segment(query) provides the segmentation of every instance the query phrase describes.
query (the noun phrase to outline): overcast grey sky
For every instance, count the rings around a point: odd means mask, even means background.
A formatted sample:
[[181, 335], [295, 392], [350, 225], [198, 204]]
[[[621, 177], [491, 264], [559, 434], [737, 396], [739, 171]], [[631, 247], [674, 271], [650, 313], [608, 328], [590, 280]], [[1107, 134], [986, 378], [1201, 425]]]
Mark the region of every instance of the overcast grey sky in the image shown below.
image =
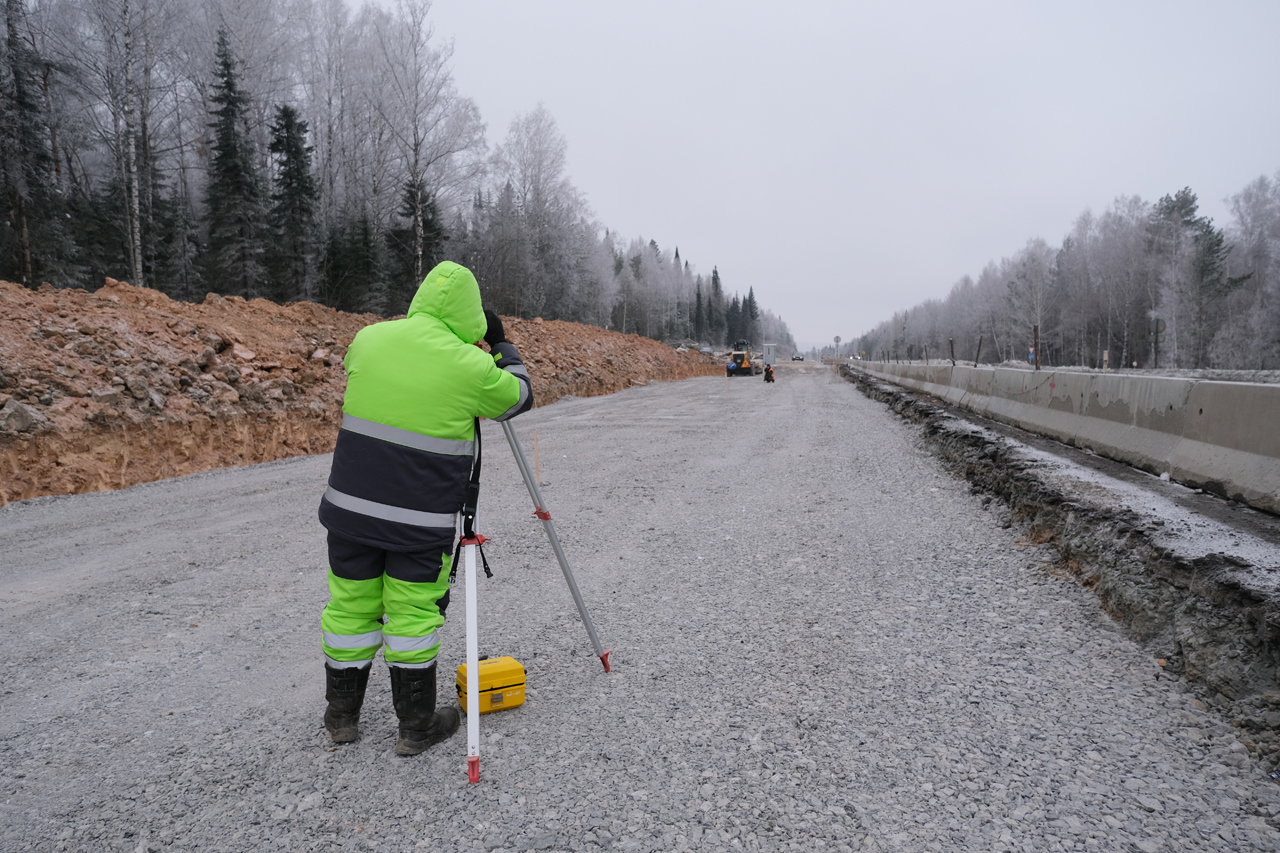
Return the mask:
[[1118, 194], [1137, 194], [1150, 201], [1188, 185], [1199, 195], [1203, 211], [1226, 224], [1225, 199], [1258, 175], [1279, 170], [1280, 2], [1067, 2], [663, 2], [435, 0], [432, 13], [437, 36], [455, 39], [454, 74], [460, 90], [478, 101], [492, 144], [501, 143], [512, 118], [544, 102], [569, 142], [569, 173], [605, 227], [679, 250], [702, 274], [717, 266], [729, 292], [754, 288], [760, 303], [783, 316], [802, 345], [852, 338], [903, 307], [946, 294], [954, 282], [1039, 236], [1057, 244], [1085, 207], [1100, 213]]

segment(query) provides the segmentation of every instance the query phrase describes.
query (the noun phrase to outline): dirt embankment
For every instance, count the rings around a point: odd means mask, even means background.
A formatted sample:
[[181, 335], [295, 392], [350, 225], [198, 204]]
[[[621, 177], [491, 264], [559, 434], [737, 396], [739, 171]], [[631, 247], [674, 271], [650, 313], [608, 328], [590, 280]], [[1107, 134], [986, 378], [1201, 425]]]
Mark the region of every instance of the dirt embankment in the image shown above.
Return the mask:
[[[209, 294], [202, 305], [176, 302], [158, 292], [110, 280], [98, 292], [44, 288], [34, 292], [14, 283], [0, 282], [0, 505], [37, 496], [107, 490], [174, 476], [331, 450], [338, 430], [345, 379], [341, 360], [356, 331], [381, 317], [344, 313], [307, 302], [288, 305]], [[606, 394], [649, 380], [671, 380], [719, 373], [719, 362], [647, 339], [568, 322], [504, 319], [506, 330], [529, 366], [538, 406], [564, 397]]]

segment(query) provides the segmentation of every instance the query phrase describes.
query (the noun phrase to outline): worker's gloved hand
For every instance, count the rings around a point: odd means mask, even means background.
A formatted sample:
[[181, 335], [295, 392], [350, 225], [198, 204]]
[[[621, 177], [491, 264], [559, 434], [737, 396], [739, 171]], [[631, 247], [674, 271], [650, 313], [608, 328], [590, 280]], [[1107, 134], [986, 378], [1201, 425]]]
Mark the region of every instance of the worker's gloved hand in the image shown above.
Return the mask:
[[491, 349], [498, 344], [506, 341], [504, 330], [500, 317], [494, 312], [490, 310], [485, 310], [484, 313], [488, 324], [484, 339]]

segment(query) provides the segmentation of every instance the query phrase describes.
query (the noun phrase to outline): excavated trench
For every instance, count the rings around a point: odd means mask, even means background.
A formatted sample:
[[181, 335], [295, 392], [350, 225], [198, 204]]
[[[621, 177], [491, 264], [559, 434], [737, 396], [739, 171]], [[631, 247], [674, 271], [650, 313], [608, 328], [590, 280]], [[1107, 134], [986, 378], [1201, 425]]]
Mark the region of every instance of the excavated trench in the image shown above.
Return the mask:
[[[1280, 591], [1276, 538], [1263, 539], [1261, 550], [1184, 548], [1170, 543], [1163, 519], [1117, 503], [1101, 489], [1075, 488], [1054, 475], [1020, 442], [999, 433], [1012, 431], [957, 412], [931, 397], [894, 386], [842, 365], [838, 372], [870, 398], [885, 403], [902, 418], [921, 425], [927, 447], [970, 483], [973, 491], [1001, 501], [1009, 507], [1010, 521], [1024, 524], [1028, 541], [1053, 544], [1061, 558], [1050, 570], [1064, 572], [1095, 592], [1104, 610], [1161, 661], [1161, 677], [1182, 678], [1201, 698], [1241, 730], [1240, 741], [1272, 771], [1280, 767]], [[1280, 532], [1280, 521], [1255, 513], [1263, 530]]]

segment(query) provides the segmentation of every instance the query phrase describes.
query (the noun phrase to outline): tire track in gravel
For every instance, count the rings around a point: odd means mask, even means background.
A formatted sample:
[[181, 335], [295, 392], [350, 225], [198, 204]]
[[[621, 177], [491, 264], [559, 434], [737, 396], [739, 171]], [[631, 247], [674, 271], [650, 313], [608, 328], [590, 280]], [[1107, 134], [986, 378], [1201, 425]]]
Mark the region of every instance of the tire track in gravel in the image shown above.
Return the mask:
[[[323, 536], [314, 516], [330, 457], [298, 459], [150, 484], [119, 492], [39, 500], [0, 509], [4, 597], [0, 604], [0, 847], [7, 849], [219, 849], [768, 850], [1161, 850], [1276, 849], [1280, 799], [1218, 719], [1203, 713], [1100, 613], [1090, 594], [1044, 571], [1053, 553], [1017, 539], [922, 448], [912, 428], [822, 368], [783, 364], [775, 386], [740, 378], [657, 383], [604, 398], [565, 400], [515, 421], [529, 450], [537, 428], [546, 498], [604, 643], [614, 649], [615, 673], [601, 673], [498, 429], [489, 424], [480, 522], [497, 577], [481, 580], [482, 652], [515, 654], [530, 670], [527, 706], [483, 718], [482, 785], [465, 784], [463, 735], [415, 759], [396, 759], [387, 674], [376, 665], [358, 743], [338, 749], [327, 744], [320, 723], [323, 687], [316, 632], [325, 597]], [[462, 660], [461, 602], [456, 600], [443, 656], [448, 673]]]

